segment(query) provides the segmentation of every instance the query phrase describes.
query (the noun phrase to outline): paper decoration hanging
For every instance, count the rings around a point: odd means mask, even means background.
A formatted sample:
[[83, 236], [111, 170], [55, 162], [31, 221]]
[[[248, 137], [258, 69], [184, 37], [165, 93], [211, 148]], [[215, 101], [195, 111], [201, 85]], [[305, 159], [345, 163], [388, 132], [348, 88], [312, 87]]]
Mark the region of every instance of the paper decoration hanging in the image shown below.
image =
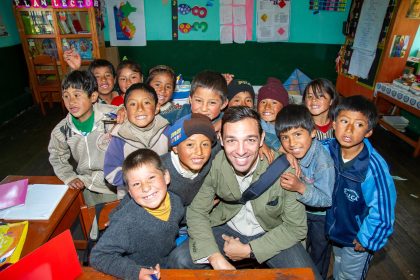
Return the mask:
[[314, 14], [320, 13], [318, 12], [320, 11], [344, 12], [346, 10], [347, 0], [310, 0], [309, 3], [309, 9], [313, 11]]
[[254, 0], [222, 0], [221, 5], [219, 10], [220, 18], [220, 41], [222, 44], [235, 42], [236, 43], [244, 43], [248, 40], [252, 40], [253, 26], [253, 22]]
[[144, 9], [144, 0], [135, 0], [137, 1], [129, 0], [125, 1], [117, 0], [107, 0], [106, 5], [109, 25], [111, 46], [146, 46], [145, 16]]
[[290, 10], [291, 2], [288, 0], [257, 0], [257, 42], [267, 42], [286, 41], [289, 39], [290, 19]]

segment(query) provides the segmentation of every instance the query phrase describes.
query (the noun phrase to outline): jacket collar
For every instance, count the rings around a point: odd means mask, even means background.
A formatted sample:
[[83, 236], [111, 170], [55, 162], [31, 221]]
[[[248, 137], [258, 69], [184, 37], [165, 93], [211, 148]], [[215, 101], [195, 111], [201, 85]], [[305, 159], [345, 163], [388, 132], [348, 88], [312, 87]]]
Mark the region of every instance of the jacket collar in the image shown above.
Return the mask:
[[331, 156], [332, 156], [336, 166], [336, 170], [340, 175], [345, 177], [349, 179], [360, 183], [364, 181], [366, 177], [368, 170], [370, 158], [370, 151], [371, 145], [367, 139], [364, 140], [364, 146], [362, 150], [356, 157], [352, 165], [349, 169], [343, 170], [341, 163], [342, 159], [341, 152], [341, 148], [339, 144], [335, 138], [331, 143], [332, 148], [331, 152]]
[[313, 137], [311, 145], [309, 149], [305, 155], [299, 162], [300, 165], [306, 168], [310, 165], [315, 155], [319, 145], [322, 145], [314, 138]]

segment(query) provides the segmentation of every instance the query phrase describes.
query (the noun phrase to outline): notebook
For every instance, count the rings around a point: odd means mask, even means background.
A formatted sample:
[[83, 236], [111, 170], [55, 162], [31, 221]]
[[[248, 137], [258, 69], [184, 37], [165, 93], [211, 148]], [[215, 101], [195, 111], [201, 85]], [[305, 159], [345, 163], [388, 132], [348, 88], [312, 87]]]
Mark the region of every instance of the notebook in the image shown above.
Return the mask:
[[25, 204], [12, 207], [2, 210], [0, 210], [0, 219], [17, 220], [48, 220], [61, 200], [68, 189], [68, 185], [58, 185], [38, 184], [28, 185], [28, 189]]

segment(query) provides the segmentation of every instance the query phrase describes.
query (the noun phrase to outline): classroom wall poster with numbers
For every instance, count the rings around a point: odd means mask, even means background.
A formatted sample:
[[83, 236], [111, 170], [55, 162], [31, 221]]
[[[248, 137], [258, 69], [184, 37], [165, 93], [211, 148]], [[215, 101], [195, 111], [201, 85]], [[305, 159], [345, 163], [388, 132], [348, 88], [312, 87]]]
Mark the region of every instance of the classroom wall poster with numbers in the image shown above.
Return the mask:
[[108, 17], [110, 41], [112, 46], [146, 46], [145, 14], [144, 11], [144, 0], [106, 0], [106, 6]]

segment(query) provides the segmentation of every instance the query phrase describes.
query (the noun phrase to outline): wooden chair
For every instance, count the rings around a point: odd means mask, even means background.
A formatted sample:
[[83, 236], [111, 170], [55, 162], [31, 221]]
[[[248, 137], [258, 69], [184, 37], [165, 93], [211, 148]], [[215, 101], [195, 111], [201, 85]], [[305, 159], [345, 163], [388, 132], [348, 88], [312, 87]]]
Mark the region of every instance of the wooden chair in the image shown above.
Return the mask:
[[31, 70], [34, 76], [33, 79], [33, 88], [37, 102], [40, 106], [41, 111], [43, 115], [46, 115], [45, 107], [44, 106], [44, 102], [48, 102], [51, 109], [53, 102], [57, 102], [61, 103], [62, 108], [64, 112], [64, 105], [62, 101], [61, 94], [61, 82], [60, 75], [57, 64], [56, 60], [54, 57], [46, 55], [38, 55], [30, 58], [31, 64]]
[[80, 208], [81, 227], [87, 241], [82, 247], [85, 251], [82, 261], [83, 265], [89, 265], [89, 260], [90, 252], [96, 242], [100, 236], [100, 233], [105, 229], [108, 224], [109, 220], [109, 215], [114, 208], [119, 205], [120, 201], [111, 201], [113, 202], [104, 203], [93, 206], [87, 206], [85, 205]]

